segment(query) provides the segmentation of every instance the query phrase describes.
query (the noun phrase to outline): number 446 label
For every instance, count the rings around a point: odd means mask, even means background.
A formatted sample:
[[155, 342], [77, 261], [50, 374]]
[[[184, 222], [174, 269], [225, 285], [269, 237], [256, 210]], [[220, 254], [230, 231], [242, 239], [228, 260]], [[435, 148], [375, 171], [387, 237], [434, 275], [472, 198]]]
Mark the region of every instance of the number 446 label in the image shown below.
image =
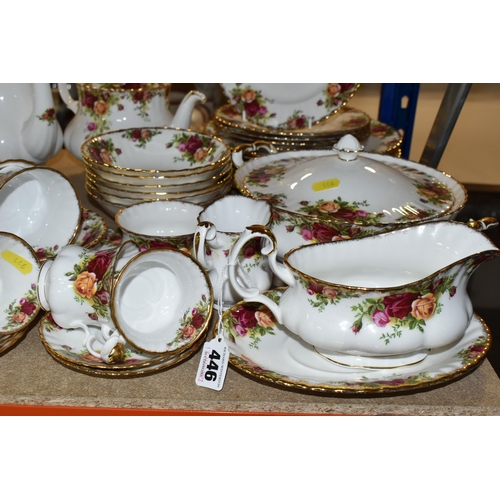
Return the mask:
[[226, 373], [229, 357], [229, 350], [227, 345], [222, 338], [213, 338], [210, 342], [206, 342], [204, 345], [197, 373], [196, 380], [197, 385], [220, 391], [222, 388]]

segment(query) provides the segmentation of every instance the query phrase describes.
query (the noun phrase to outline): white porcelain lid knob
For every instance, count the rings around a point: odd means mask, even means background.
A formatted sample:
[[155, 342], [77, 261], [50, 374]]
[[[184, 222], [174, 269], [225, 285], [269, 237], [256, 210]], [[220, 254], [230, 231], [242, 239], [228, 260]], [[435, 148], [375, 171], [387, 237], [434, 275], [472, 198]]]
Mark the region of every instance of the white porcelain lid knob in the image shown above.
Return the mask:
[[351, 161], [356, 160], [359, 152], [363, 151], [364, 147], [360, 143], [353, 135], [347, 134], [340, 139], [333, 147], [338, 151], [338, 155], [341, 160], [347, 161]]

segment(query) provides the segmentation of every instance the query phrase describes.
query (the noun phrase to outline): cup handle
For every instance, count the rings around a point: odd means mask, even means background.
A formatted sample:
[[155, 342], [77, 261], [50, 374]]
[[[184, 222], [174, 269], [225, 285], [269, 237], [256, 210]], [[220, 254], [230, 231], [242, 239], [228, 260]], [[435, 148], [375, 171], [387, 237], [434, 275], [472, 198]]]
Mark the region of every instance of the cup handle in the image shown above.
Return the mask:
[[294, 286], [295, 282], [293, 275], [289, 269], [277, 261], [277, 242], [275, 236], [267, 227], [259, 225], [253, 225], [247, 227], [233, 246], [230, 251], [228, 259], [229, 280], [231, 285], [241, 296], [245, 302], [259, 302], [268, 307], [275, 317], [278, 322], [282, 324], [282, 314], [280, 306], [260, 292], [262, 291], [255, 287], [248, 287], [241, 283], [236, 274], [236, 268], [239, 263], [238, 256], [244, 245], [250, 240], [258, 237], [262, 238], [265, 243], [261, 249], [261, 253], [268, 257], [268, 261], [271, 268], [274, 273], [289, 286]]
[[114, 286], [114, 280], [116, 272], [116, 267], [119, 260], [121, 258], [127, 247], [132, 245], [134, 247], [134, 253], [131, 257], [141, 252], [138, 246], [133, 240], [127, 240], [121, 244], [112, 259], [109, 267], [105, 274], [104, 279], [110, 280], [109, 286], [110, 294], [111, 295], [113, 294]]
[[276, 147], [271, 143], [263, 141], [258, 141], [248, 144], [240, 144], [233, 148], [232, 159], [234, 165], [238, 168], [244, 163], [243, 155], [245, 151], [249, 150], [254, 152], [261, 148], [267, 151], [268, 153], [273, 154], [277, 153]]
[[101, 359], [106, 363], [110, 364], [117, 361], [122, 361], [124, 352], [123, 346], [125, 342], [122, 336], [114, 332], [104, 343], [100, 353], [93, 349], [93, 345], [96, 339], [97, 338], [93, 335], [86, 340], [86, 349], [94, 356]]
[[201, 221], [198, 225], [194, 235], [193, 244], [193, 254], [195, 258], [202, 266], [205, 270], [210, 271], [213, 267], [213, 263], [212, 259], [208, 259], [205, 252], [205, 245], [207, 244], [214, 249], [220, 248], [220, 245], [217, 240], [217, 231], [215, 225], [208, 221]]

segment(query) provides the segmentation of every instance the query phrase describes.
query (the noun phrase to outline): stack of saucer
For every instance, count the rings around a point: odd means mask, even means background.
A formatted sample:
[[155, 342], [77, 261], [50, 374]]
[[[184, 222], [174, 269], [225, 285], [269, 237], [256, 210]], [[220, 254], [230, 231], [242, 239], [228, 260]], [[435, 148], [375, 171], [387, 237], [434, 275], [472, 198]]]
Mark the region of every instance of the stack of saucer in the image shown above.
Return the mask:
[[194, 203], [204, 206], [228, 193], [232, 187], [233, 173], [230, 148], [222, 141], [214, 136], [189, 130], [163, 127], [118, 130], [97, 136], [84, 143], [82, 147], [82, 156], [86, 169], [86, 190], [112, 217], [122, 208], [139, 202], [158, 200], [176, 200]]
[[124, 378], [154, 374], [177, 365], [193, 355], [202, 345], [211, 322], [213, 310], [213, 293], [209, 277], [202, 267], [187, 253], [169, 248], [157, 248], [141, 251], [130, 241], [117, 247], [114, 241], [106, 241], [94, 249], [85, 251], [77, 246], [75, 252], [63, 251], [54, 261], [44, 264], [39, 273], [37, 293], [40, 305], [46, 312], [39, 325], [40, 338], [49, 355], [63, 366], [82, 373], [99, 377]]
[[[329, 149], [345, 135], [350, 134], [356, 137], [364, 147], [366, 152], [388, 154], [399, 157], [402, 138], [398, 131], [387, 125], [371, 119], [366, 113], [351, 107], [342, 107], [337, 112], [318, 124], [310, 128], [290, 129], [272, 129], [254, 124], [244, 120], [242, 115], [232, 106], [228, 104], [215, 110], [214, 119], [207, 124], [205, 131], [222, 138], [226, 143], [233, 147], [243, 144], [252, 144], [258, 142], [264, 142], [272, 144], [278, 152], [296, 150]], [[255, 156], [259, 154], [257, 150], [249, 156]]]

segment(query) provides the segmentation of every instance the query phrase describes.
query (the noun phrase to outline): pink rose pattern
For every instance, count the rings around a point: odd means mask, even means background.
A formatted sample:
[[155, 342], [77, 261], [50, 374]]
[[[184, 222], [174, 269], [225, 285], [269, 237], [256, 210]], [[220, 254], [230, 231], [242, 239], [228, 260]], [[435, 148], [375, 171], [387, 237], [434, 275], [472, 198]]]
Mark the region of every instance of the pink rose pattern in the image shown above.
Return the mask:
[[7, 321], [1, 329], [6, 332], [18, 330], [31, 321], [38, 311], [40, 306], [39, 305], [36, 289], [36, 284], [31, 284], [31, 288], [21, 299], [12, 301], [4, 312]]
[[192, 133], [183, 132], [178, 134], [175, 134], [170, 142], [166, 144], [166, 148], [176, 147], [181, 154], [181, 157], [174, 157], [174, 162], [179, 161], [187, 161], [190, 165], [211, 163], [214, 159], [214, 155], [219, 146], [215, 140], [208, 136]]
[[56, 112], [54, 108], [47, 108], [49, 109], [45, 110], [43, 114], [38, 116], [37, 114], [37, 117], [39, 120], [44, 121], [50, 126], [56, 121]]
[[[249, 345], [252, 348], [259, 349], [258, 345], [262, 337], [266, 335], [272, 335], [276, 320], [270, 310], [264, 305], [253, 303], [247, 303], [231, 309], [229, 314], [225, 315], [223, 319], [223, 325], [230, 341], [236, 343], [237, 337], [248, 337], [251, 341]], [[266, 293], [269, 297], [276, 302], [279, 300], [279, 295], [276, 291], [271, 291]]]
[[206, 327], [210, 318], [212, 311], [211, 305], [209, 300], [205, 294], [202, 294], [200, 299], [196, 304], [194, 308], [187, 309], [180, 320], [180, 326], [176, 333], [176, 337], [167, 345], [170, 348], [175, 349], [188, 343], [195, 339]]

